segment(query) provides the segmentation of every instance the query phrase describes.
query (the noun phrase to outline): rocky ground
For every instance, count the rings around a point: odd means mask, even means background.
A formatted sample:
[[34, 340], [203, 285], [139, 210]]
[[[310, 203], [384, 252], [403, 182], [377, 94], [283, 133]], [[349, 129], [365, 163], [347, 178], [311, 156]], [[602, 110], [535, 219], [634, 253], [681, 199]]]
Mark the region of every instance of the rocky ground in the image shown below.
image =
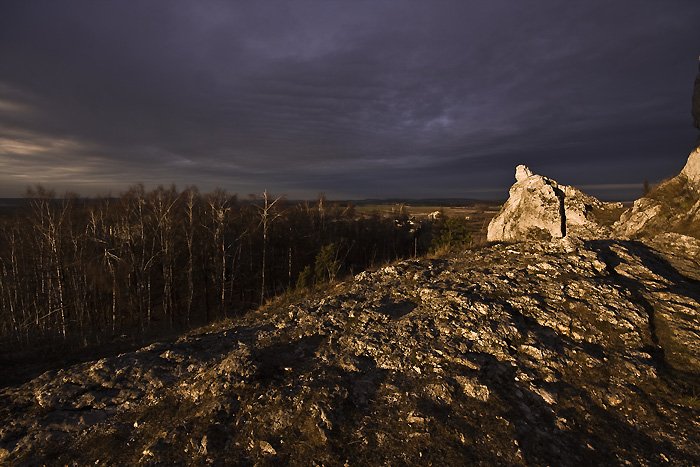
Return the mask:
[[168, 344], [155, 344], [135, 352], [54, 371], [0, 391], [0, 462], [4, 465], [309, 465], [700, 465], [700, 326], [698, 302], [700, 295], [700, 241], [669, 233], [650, 241], [560, 239], [495, 245], [443, 259], [404, 261], [373, 272], [364, 272], [314, 298], [291, 304], [279, 301], [241, 319], [216, 325]]

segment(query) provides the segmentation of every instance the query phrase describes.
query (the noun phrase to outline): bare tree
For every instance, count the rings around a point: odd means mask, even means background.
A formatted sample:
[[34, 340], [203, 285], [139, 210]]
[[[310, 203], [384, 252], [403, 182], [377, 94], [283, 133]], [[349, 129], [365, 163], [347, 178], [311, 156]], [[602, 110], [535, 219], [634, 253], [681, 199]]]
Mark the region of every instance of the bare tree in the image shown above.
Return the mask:
[[261, 277], [261, 293], [260, 300], [261, 304], [264, 303], [266, 280], [265, 270], [266, 270], [267, 243], [268, 237], [268, 228], [272, 222], [281, 216], [281, 213], [276, 213], [272, 211], [274, 207], [283, 197], [279, 197], [270, 202], [267, 190], [265, 189], [263, 196], [263, 205], [258, 207], [260, 214], [260, 224], [262, 227], [263, 237], [262, 254]]
[[155, 218], [156, 236], [159, 246], [159, 253], [161, 262], [163, 286], [162, 301], [162, 311], [166, 319], [170, 325], [174, 324], [173, 277], [174, 271], [174, 247], [173, 243], [174, 239], [174, 221], [172, 213], [174, 206], [180, 197], [173, 185], [167, 190], [160, 186], [152, 192], [150, 197]]
[[185, 320], [186, 326], [190, 326], [194, 296], [194, 251], [195, 229], [195, 207], [199, 197], [198, 189], [193, 186], [189, 186], [183, 193], [185, 201], [185, 216], [186, 222], [185, 229], [185, 238], [187, 246], [187, 283], [188, 289], [186, 311]]
[[209, 223], [206, 228], [210, 233], [212, 237], [214, 247], [216, 250], [214, 261], [214, 283], [216, 283], [218, 288], [219, 306], [219, 312], [226, 315], [226, 279], [227, 257], [226, 229], [228, 217], [230, 210], [230, 201], [225, 190], [217, 188], [214, 192], [205, 197], [209, 210]]

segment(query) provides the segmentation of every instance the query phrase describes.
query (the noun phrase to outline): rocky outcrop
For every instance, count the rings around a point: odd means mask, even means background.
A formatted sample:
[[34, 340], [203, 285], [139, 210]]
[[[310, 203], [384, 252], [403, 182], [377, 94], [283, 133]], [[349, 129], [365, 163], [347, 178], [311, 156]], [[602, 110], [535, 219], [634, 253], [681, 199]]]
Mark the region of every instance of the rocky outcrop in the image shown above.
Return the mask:
[[633, 238], [648, 230], [650, 226], [656, 224], [662, 211], [662, 205], [651, 198], [642, 198], [635, 201], [633, 207], [624, 212], [618, 221], [613, 226], [614, 235], [617, 237], [628, 238]]
[[689, 156], [685, 166], [682, 170], [680, 175], [686, 177], [688, 181], [694, 190], [700, 192], [700, 146], [698, 146]]
[[[691, 153], [686, 164], [681, 173], [682, 175], [686, 176], [694, 188], [700, 192], [700, 138], [699, 136], [695, 150]], [[692, 100], [692, 114], [695, 127], [700, 131], [700, 72], [696, 78], [694, 84], [694, 90]], [[700, 58], [698, 64], [700, 69]]]
[[651, 243], [566, 238], [553, 241], [494, 245], [457, 258], [404, 261], [330, 287], [325, 295], [290, 304], [273, 304], [256, 313], [191, 334], [173, 343], [154, 344], [139, 351], [59, 370], [0, 391], [0, 464], [9, 465], [300, 465], [418, 465], [700, 465], [700, 405], [692, 388], [699, 376], [699, 243], [671, 234]]
[[528, 238], [550, 239], [564, 237], [566, 224], [561, 214], [563, 203], [564, 194], [554, 181], [538, 175], [534, 175], [527, 167], [521, 165], [516, 168], [516, 183], [511, 187], [508, 199], [498, 215], [489, 224], [487, 234], [487, 241], [515, 241]]
[[570, 235], [583, 238], [593, 238], [605, 235], [610, 230], [596, 221], [596, 212], [619, 209], [619, 205], [602, 202], [570, 186], [560, 185], [555, 181], [534, 173], [528, 168], [520, 164], [516, 169], [516, 183], [511, 187], [508, 199], [497, 216], [489, 223], [487, 237], [488, 241], [520, 241], [534, 239], [545, 239], [560, 238]]
[[[623, 213], [620, 218], [613, 226], [613, 235], [618, 238], [651, 238], [664, 233], [677, 233], [696, 237], [700, 237], [700, 194], [697, 183], [688, 177], [684, 168], [684, 172], [660, 185], [643, 198], [636, 200], [631, 208]], [[691, 157], [696, 157], [700, 155], [696, 152]], [[686, 169], [692, 163], [690, 159]]]
[[[555, 181], [532, 173], [527, 167], [521, 165], [516, 168], [516, 183], [511, 187], [508, 199], [497, 216], [489, 224], [487, 237], [488, 241], [517, 241], [558, 238], [570, 235], [583, 238], [597, 238], [612, 237], [628, 239], [633, 238], [652, 238], [657, 235], [670, 232], [700, 237], [700, 139], [697, 147], [693, 150], [680, 174], [657, 187], [643, 198], [637, 200], [631, 208], [617, 216], [613, 213], [623, 211], [620, 203], [604, 203], [571, 187], [558, 185]], [[692, 113], [696, 128], [700, 129], [700, 73], [695, 81], [692, 103]]]
[[[694, 237], [700, 237], [700, 137], [698, 144], [688, 157], [687, 161], [680, 174], [662, 183], [643, 198], [637, 200], [632, 207], [621, 215], [619, 220], [613, 226], [613, 234], [620, 238], [651, 238], [658, 234], [671, 232], [690, 235]], [[695, 127], [700, 129], [700, 73], [695, 81], [692, 103], [692, 112]]]
[[680, 174], [662, 183], [644, 197], [635, 201], [633, 206], [622, 214], [619, 219], [612, 227], [613, 235], [619, 238], [652, 238], [656, 235], [663, 233], [672, 232], [689, 235], [696, 237], [700, 237], [700, 146], [690, 154], [686, 164]]
[[[692, 103], [692, 114], [694, 121], [694, 126], [700, 130], [700, 72], [696, 78], [694, 84], [694, 89]], [[700, 58], [699, 60], [699, 69], [700, 67]]]

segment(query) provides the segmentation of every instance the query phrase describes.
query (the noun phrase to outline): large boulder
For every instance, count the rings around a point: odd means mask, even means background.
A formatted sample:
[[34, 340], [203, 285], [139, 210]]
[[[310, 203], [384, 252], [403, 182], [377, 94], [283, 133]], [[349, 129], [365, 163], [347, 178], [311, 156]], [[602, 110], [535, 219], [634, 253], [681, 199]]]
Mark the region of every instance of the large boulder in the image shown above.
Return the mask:
[[595, 238], [609, 233], [608, 229], [600, 225], [595, 219], [595, 211], [603, 211], [608, 208], [617, 208], [618, 206], [602, 202], [573, 187], [559, 184], [554, 180], [535, 174], [522, 164], [516, 168], [516, 183], [511, 187], [508, 199], [497, 216], [488, 224], [487, 241], [520, 241], [532, 239], [544, 239], [560, 238], [570, 235], [582, 238]]

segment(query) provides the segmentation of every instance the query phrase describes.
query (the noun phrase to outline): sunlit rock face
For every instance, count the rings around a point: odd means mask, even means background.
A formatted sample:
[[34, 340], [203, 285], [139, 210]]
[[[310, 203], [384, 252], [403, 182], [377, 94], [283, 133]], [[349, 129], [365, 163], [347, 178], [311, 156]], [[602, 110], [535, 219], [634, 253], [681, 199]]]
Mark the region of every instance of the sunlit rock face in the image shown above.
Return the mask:
[[527, 167], [523, 165], [518, 165], [516, 168], [516, 172], [515, 177], [517, 182], [523, 181], [533, 175], [532, 171]]
[[614, 228], [615, 236], [620, 237], [632, 238], [645, 231], [651, 224], [655, 223], [658, 215], [662, 209], [662, 205], [658, 202], [649, 198], [642, 198], [635, 201], [633, 207], [622, 214], [619, 221], [615, 223]]
[[686, 163], [680, 174], [685, 176], [692, 187], [697, 190], [700, 190], [700, 145], [690, 154]]
[[[687, 177], [689, 182], [696, 190], [700, 189], [700, 136], [697, 141], [695, 150], [691, 153], [685, 166], [681, 173]], [[692, 101], [692, 114], [694, 121], [694, 126], [700, 130], [700, 72], [695, 79], [693, 96]], [[699, 62], [699, 69], [700, 67], [700, 60]]]
[[656, 187], [646, 196], [635, 201], [633, 207], [624, 212], [612, 228], [614, 236], [618, 238], [652, 238], [660, 233], [673, 232], [696, 237], [700, 236], [700, 147], [691, 153], [685, 166], [679, 175], [668, 180]]
[[[651, 238], [660, 233], [671, 232], [689, 235], [695, 237], [700, 236], [700, 138], [698, 138], [697, 146], [690, 154], [685, 165], [680, 174], [662, 183], [644, 197], [635, 201], [634, 206], [622, 214], [620, 218], [613, 226], [613, 234], [620, 238]], [[700, 129], [700, 73], [695, 81], [692, 103], [692, 113], [695, 127]]]
[[606, 209], [607, 205], [573, 187], [559, 184], [555, 181], [546, 177], [532, 173], [530, 169], [520, 164], [516, 169], [516, 182], [509, 191], [509, 197], [498, 215], [489, 224], [487, 237], [488, 241], [520, 241], [532, 239], [545, 239], [559, 238], [569, 235], [585, 238], [593, 238], [604, 234], [606, 230], [597, 223], [593, 217], [594, 211]]
[[[700, 136], [697, 141], [695, 150], [690, 155], [686, 164], [681, 173], [688, 178], [688, 180], [695, 189], [700, 189]], [[692, 114], [694, 121], [694, 126], [700, 130], [700, 72], [695, 79], [693, 96], [692, 101]], [[699, 61], [699, 69], [700, 67], [700, 59]]]

